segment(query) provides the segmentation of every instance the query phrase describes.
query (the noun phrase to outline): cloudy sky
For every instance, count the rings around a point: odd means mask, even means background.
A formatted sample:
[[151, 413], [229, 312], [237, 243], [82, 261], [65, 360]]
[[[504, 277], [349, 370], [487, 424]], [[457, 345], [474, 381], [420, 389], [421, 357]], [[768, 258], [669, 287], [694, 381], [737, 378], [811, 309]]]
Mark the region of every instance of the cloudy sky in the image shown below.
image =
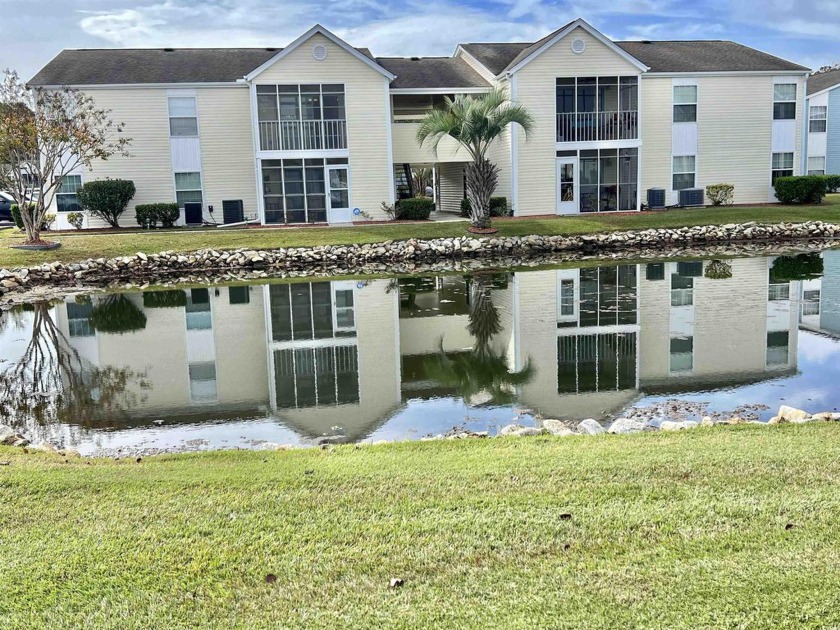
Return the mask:
[[840, 61], [840, 0], [617, 0], [581, 2], [577, 0], [400, 0], [129, 0], [0, 0], [0, 68], [11, 67], [27, 80], [62, 48], [137, 47], [284, 46], [318, 21], [353, 45], [369, 47], [376, 55], [450, 55], [459, 41], [532, 41], [580, 16], [613, 39], [732, 39], [814, 68]]

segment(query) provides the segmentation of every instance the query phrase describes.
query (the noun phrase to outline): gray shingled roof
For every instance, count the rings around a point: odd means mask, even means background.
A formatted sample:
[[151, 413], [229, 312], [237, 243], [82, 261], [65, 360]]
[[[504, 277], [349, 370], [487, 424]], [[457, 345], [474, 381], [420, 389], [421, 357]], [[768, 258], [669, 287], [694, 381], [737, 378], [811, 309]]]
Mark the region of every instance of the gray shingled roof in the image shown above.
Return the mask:
[[[703, 72], [726, 71], [780, 71], [795, 70], [808, 71], [806, 67], [731, 41], [707, 40], [703, 41], [657, 41], [649, 42], [635, 41], [615, 43], [638, 60], [649, 67], [651, 72]], [[521, 61], [554, 35], [556, 31], [534, 44], [520, 43], [477, 43], [463, 44], [462, 48], [497, 75]]]
[[707, 72], [730, 71], [809, 71], [806, 67], [732, 41], [712, 40], [703, 41], [637, 41], [615, 42], [620, 47], [649, 67], [651, 72]]
[[516, 42], [518, 43], [475, 43], [461, 44], [461, 48], [472, 56], [495, 75], [501, 74], [514, 58], [515, 58], [525, 49], [533, 45], [530, 43]]
[[830, 71], [817, 73], [808, 78], [807, 87], [807, 93], [810, 95], [840, 84], [840, 68]]
[[[234, 82], [257, 68], [278, 53], [283, 48], [183, 48], [159, 49], [93, 49], [63, 50], [29, 81], [29, 85], [83, 85]], [[373, 59], [371, 52], [366, 48], [356, 49], [367, 57]]]
[[394, 89], [405, 88], [449, 88], [468, 87], [485, 88], [490, 87], [489, 83], [461, 58], [440, 57], [376, 58], [377, 63], [397, 77], [389, 86]]

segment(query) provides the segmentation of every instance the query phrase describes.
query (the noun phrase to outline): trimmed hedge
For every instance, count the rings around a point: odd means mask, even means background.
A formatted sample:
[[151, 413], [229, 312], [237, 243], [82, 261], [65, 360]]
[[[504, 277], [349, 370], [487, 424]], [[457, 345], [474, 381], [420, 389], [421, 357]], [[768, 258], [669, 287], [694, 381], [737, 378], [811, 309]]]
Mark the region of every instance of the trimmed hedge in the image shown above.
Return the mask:
[[137, 191], [132, 180], [110, 179], [95, 180], [82, 185], [77, 192], [77, 196], [79, 203], [83, 209], [105, 221], [114, 228], [119, 228], [119, 218], [125, 210]]
[[[490, 216], [493, 217], [509, 216], [511, 213], [508, 207], [507, 198], [499, 196], [501, 197], [490, 197]], [[468, 198], [464, 198], [461, 202], [460, 207], [460, 213], [462, 217], [469, 217], [471, 204]]]
[[399, 220], [428, 220], [432, 211], [435, 209], [435, 204], [433, 199], [425, 197], [416, 197], [414, 198], [402, 199], [397, 202], [396, 207], [396, 218]]
[[734, 185], [723, 183], [718, 184], [713, 184], [706, 186], [706, 195], [713, 206], [732, 205], [734, 200]]
[[821, 176], [825, 183], [825, 187], [826, 193], [833, 193], [840, 192], [840, 175], [836, 174], [826, 175]]
[[780, 177], [774, 181], [774, 188], [777, 199], [782, 203], [787, 204], [820, 204], [825, 196], [826, 190], [826, 183], [823, 176], [804, 176]]
[[143, 302], [144, 308], [166, 308], [185, 307], [187, 303], [186, 293], [182, 290], [161, 290], [157, 291], [147, 291], [143, 293]]
[[163, 228], [172, 228], [180, 216], [180, 210], [177, 203], [152, 203], [150, 204], [140, 204], [135, 207], [135, 217], [138, 224], [145, 228], [154, 228], [159, 222]]

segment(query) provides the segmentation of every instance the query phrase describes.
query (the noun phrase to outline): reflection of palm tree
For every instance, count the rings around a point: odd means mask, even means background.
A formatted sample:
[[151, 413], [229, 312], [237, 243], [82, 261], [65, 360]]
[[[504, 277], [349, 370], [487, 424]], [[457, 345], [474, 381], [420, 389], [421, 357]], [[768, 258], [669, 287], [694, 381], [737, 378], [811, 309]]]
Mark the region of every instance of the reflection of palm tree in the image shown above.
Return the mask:
[[136, 382], [140, 390], [149, 389], [144, 375], [125, 368], [99, 368], [85, 361], [56, 324], [51, 314], [52, 304], [43, 302], [32, 305], [32, 334], [24, 353], [18, 361], [0, 373], [0, 417], [7, 418], [13, 426], [25, 431], [31, 439], [44, 427], [56, 422], [67, 423], [85, 427], [112, 426], [126, 410], [136, 404], [138, 398], [128, 390], [129, 384]]
[[494, 278], [493, 274], [477, 274], [469, 277], [470, 306], [467, 330], [476, 339], [471, 352], [450, 357], [444, 351], [441, 339], [439, 352], [426, 362], [427, 375], [444, 386], [454, 388], [467, 403], [483, 394], [494, 404], [507, 404], [515, 399], [514, 388], [530, 381], [535, 372], [528, 359], [520, 371], [510, 371], [504, 352], [496, 353], [492, 348], [490, 341], [501, 329], [500, 318], [498, 310], [492, 300], [492, 291]]

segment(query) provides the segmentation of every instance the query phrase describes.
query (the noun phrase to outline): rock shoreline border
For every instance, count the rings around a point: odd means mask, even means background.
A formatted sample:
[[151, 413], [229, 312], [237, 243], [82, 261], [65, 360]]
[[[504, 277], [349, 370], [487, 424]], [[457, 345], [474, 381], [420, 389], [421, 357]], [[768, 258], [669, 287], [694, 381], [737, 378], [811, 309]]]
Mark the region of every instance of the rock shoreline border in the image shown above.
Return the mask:
[[483, 266], [523, 267], [579, 260], [659, 259], [671, 256], [708, 256], [757, 253], [769, 246], [800, 246], [806, 251], [822, 249], [834, 241], [840, 242], [840, 223], [811, 221], [800, 223], [761, 224], [755, 223], [696, 226], [680, 228], [657, 228], [578, 235], [538, 235], [482, 238], [467, 236], [423, 240], [413, 239], [375, 243], [268, 249], [200, 250], [185, 253], [168, 252], [90, 259], [74, 263], [55, 262], [15, 269], [0, 269], [0, 307], [16, 302], [9, 297], [46, 287], [56, 294], [125, 285], [141, 287], [172, 280], [192, 282], [262, 278], [385, 273], [410, 273], [473, 269]]

